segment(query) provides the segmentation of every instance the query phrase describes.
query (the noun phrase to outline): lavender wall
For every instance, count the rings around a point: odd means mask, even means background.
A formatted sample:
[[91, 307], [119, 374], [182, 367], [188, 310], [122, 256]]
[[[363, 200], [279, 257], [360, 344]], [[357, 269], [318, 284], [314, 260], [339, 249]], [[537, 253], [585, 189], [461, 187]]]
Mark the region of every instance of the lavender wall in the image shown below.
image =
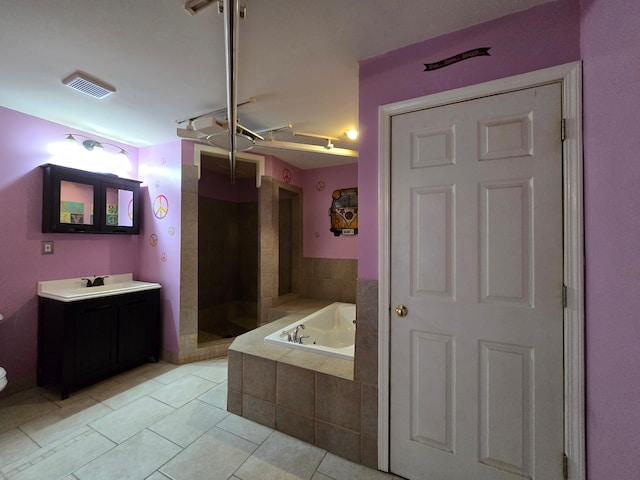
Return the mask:
[[[361, 137], [359, 178], [362, 222], [359, 259], [360, 278], [377, 278], [377, 178], [377, 109], [379, 105], [577, 60], [583, 59], [586, 283], [586, 378], [587, 466], [589, 479], [625, 480], [637, 477], [640, 468], [636, 447], [640, 442], [640, 316], [640, 217], [635, 212], [640, 211], [640, 164], [637, 153], [640, 146], [640, 118], [637, 113], [640, 100], [638, 57], [640, 46], [640, 3], [635, 0], [581, 0], [562, 0], [406, 48], [363, 62], [360, 72], [360, 117]], [[421, 63], [436, 60], [474, 47], [491, 46], [492, 58], [480, 57], [430, 73], [418, 73]]]
[[[277, 157], [270, 155], [265, 155], [265, 175], [282, 182], [301, 187], [303, 182], [304, 171], [285, 162]], [[289, 179], [287, 182], [287, 174]]]
[[328, 213], [332, 200], [332, 192], [337, 189], [358, 187], [358, 164], [351, 164], [343, 166], [308, 170], [303, 171], [303, 257], [319, 258], [356, 259], [358, 254], [358, 241], [359, 235], [335, 237], [330, 230], [330, 218]]
[[[22, 386], [30, 386], [35, 380], [37, 316], [36, 281], [104, 274], [129, 273], [137, 274], [138, 236], [101, 235], [41, 234], [42, 174], [39, 166], [46, 163], [61, 163], [71, 157], [54, 153], [68, 133], [81, 133], [53, 123], [0, 107], [0, 204], [2, 208], [0, 235], [0, 311], [6, 320], [0, 324], [0, 365], [7, 370], [10, 383], [4, 394]], [[132, 179], [137, 175], [138, 149], [122, 145], [129, 153]], [[40, 241], [54, 240], [55, 255], [42, 256]], [[105, 170], [107, 165], [99, 164], [97, 170]], [[88, 152], [82, 152], [90, 159], [96, 159]], [[93, 139], [104, 140], [94, 135], [86, 134]]]
[[[140, 237], [139, 277], [143, 280], [158, 282], [162, 285], [162, 306], [163, 334], [162, 347], [163, 351], [171, 355], [177, 355], [179, 351], [180, 313], [180, 259], [181, 237], [181, 190], [182, 146], [183, 142], [177, 141], [166, 144], [140, 149], [139, 172], [143, 185], [142, 196], [144, 200], [143, 221]], [[159, 210], [160, 201], [163, 206], [168, 206], [165, 216]]]
[[[377, 279], [378, 275], [378, 197], [377, 193], [378, 183], [378, 109], [381, 105], [536, 70], [580, 59], [579, 42], [579, 7], [576, 0], [561, 0], [406, 47], [362, 62], [360, 66], [360, 149], [358, 178], [359, 184], [360, 221], [359, 248], [359, 279]], [[440, 60], [476, 47], [491, 47], [490, 56], [477, 57], [431, 72], [423, 72], [423, 64]]]
[[638, 477], [640, 469], [638, 446], [640, 442], [640, 283], [640, 134], [640, 70], [638, 56], [640, 49], [640, 3], [636, 0], [582, 0], [581, 44], [584, 72], [584, 131], [586, 255], [587, 373], [588, 470], [590, 479], [624, 480]]

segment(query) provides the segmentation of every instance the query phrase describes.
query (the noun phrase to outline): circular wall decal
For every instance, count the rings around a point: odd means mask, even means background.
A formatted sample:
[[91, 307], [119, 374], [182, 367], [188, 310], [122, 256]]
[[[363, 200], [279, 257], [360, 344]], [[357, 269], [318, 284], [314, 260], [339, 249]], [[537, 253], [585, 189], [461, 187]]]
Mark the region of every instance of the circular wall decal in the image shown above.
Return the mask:
[[156, 218], [161, 219], [165, 218], [167, 216], [169, 207], [168, 200], [166, 196], [161, 194], [161, 195], [156, 196], [153, 202], [153, 213]]
[[158, 243], [158, 236], [155, 234], [151, 234], [149, 238], [149, 243], [152, 247], [156, 247]]
[[168, 230], [168, 234], [172, 236], [175, 234], [175, 228], [172, 226], [170, 226]]
[[318, 191], [323, 191], [325, 188], [325, 182], [323, 181], [318, 181], [316, 185], [317, 192]]
[[166, 262], [168, 258], [168, 256], [166, 252], [162, 252], [160, 258], [162, 262]]
[[291, 173], [289, 169], [285, 168], [282, 173], [282, 177], [285, 183], [290, 183], [291, 179]]

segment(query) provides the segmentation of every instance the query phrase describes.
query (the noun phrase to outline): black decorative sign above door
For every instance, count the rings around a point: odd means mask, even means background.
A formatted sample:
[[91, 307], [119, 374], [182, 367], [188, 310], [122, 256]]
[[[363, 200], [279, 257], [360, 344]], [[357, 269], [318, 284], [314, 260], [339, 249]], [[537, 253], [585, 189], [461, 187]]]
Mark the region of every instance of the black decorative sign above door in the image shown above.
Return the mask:
[[425, 68], [424, 71], [431, 71], [439, 69], [467, 59], [472, 58], [478, 56], [490, 56], [489, 51], [491, 47], [484, 47], [470, 50], [437, 62], [424, 64]]

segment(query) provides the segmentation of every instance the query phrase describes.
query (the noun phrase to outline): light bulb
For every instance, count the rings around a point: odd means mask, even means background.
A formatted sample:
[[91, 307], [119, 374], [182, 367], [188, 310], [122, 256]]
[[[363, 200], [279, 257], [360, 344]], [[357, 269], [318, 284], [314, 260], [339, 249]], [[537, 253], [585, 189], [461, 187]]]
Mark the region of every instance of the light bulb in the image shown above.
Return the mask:
[[358, 137], [358, 131], [355, 129], [351, 129], [347, 131], [346, 130], [345, 134], [348, 138], [352, 140], [356, 140]]

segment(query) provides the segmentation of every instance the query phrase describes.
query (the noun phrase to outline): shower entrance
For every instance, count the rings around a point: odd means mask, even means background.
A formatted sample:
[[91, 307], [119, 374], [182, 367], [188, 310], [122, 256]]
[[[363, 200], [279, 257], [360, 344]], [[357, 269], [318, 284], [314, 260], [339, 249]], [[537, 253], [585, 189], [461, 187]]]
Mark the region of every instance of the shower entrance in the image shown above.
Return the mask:
[[254, 163], [237, 161], [235, 184], [230, 183], [229, 162], [227, 157], [204, 153], [201, 157], [201, 175], [198, 184], [198, 345], [223, 341], [234, 338], [258, 326], [259, 223], [258, 212], [259, 191], [256, 187], [256, 169]]

